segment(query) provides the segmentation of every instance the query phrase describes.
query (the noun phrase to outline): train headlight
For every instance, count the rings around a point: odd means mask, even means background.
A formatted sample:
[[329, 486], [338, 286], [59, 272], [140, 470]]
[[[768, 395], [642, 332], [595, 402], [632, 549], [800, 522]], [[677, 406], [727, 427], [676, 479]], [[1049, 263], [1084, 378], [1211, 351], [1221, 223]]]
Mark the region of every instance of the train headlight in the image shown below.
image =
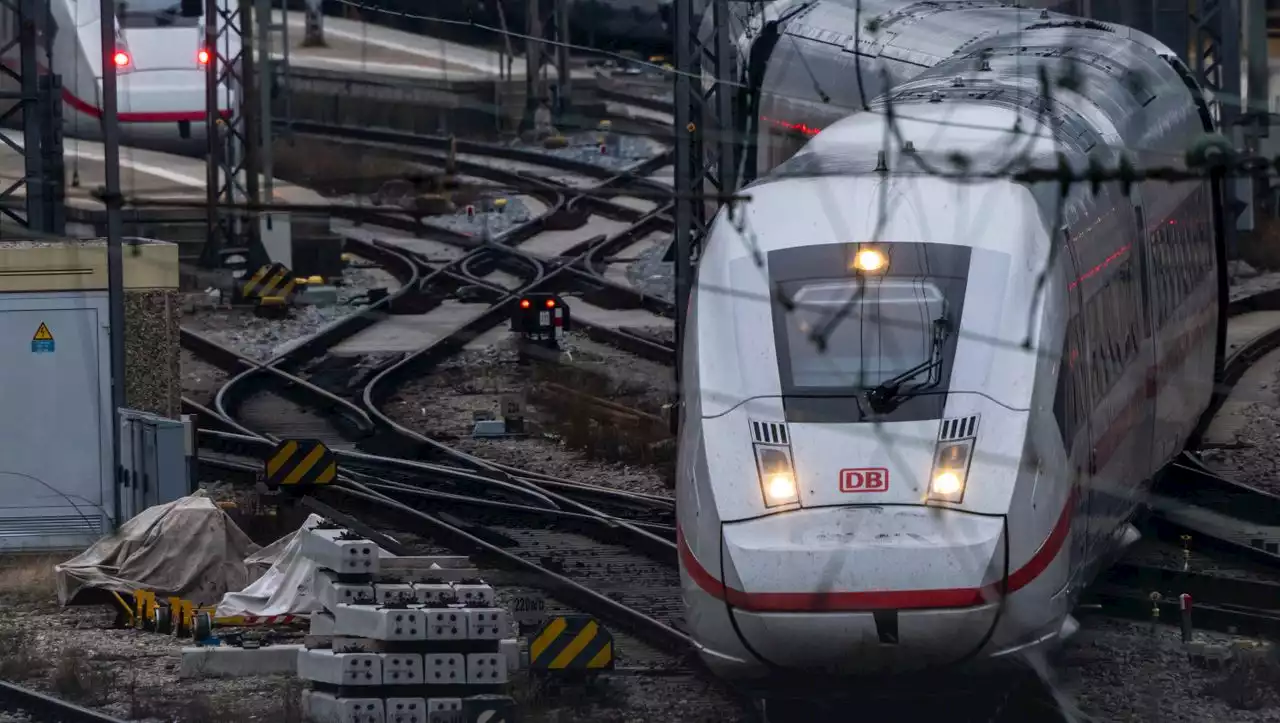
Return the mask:
[[936, 450], [935, 457], [928, 494], [930, 500], [958, 503], [962, 501], [967, 483], [967, 474], [974, 444], [973, 438], [959, 441], [940, 443]]
[[760, 483], [766, 507], [769, 508], [798, 503], [798, 487], [789, 452], [786, 447], [756, 445], [756, 456]]
[[876, 249], [868, 248], [864, 248], [859, 250], [855, 253], [852, 266], [855, 269], [863, 272], [874, 273], [882, 272], [887, 265], [887, 259], [884, 253]]

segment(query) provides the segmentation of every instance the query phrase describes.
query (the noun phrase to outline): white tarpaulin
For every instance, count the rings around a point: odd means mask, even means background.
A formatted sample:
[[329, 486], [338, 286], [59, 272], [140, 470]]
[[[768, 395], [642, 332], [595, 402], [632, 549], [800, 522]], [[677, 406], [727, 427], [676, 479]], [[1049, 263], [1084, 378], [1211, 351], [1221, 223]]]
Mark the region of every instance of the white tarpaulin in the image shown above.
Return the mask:
[[244, 559], [258, 548], [227, 515], [201, 492], [169, 503], [148, 508], [74, 558], [54, 567], [58, 597], [61, 604], [68, 605], [82, 590], [93, 588], [130, 594], [139, 589], [152, 590], [159, 596], [179, 596], [200, 604], [208, 604], [218, 600], [226, 591], [244, 588], [249, 578]]
[[320, 605], [312, 593], [312, 579], [317, 566], [315, 562], [300, 554], [300, 532], [313, 528], [324, 519], [318, 515], [310, 514], [299, 530], [272, 543], [244, 561], [247, 566], [270, 563], [270, 567], [259, 578], [239, 592], [229, 592], [224, 595], [215, 612], [215, 617], [248, 616], [268, 616], [311, 613], [320, 609]]

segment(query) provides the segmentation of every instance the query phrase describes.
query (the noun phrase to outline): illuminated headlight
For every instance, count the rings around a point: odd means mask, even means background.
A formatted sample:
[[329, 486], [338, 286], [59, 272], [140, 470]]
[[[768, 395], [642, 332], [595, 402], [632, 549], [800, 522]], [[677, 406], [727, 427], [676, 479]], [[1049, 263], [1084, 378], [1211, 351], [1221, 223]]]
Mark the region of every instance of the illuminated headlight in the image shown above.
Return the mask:
[[974, 443], [973, 439], [941, 443], [937, 446], [927, 499], [955, 503], [962, 502], [967, 480], [967, 475]]
[[766, 507], [771, 508], [791, 504], [798, 502], [798, 493], [797, 484], [788, 449], [784, 447], [755, 445], [760, 483]]

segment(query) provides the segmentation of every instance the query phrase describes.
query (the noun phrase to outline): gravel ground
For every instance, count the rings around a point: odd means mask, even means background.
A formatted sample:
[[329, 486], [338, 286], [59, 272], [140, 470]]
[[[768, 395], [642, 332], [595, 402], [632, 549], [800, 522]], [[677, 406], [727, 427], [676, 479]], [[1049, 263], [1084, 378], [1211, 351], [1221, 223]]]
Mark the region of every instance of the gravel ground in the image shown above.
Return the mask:
[[211, 403], [218, 390], [227, 379], [227, 374], [215, 366], [200, 359], [187, 349], [181, 349], [180, 362], [182, 378], [182, 394], [201, 404]]
[[[563, 430], [548, 412], [531, 403], [526, 407], [527, 419], [543, 421], [542, 432], [525, 437], [478, 439], [470, 437], [477, 412], [497, 415], [502, 395], [529, 393], [535, 373], [517, 366], [514, 352], [507, 347], [467, 352], [429, 374], [405, 385], [382, 407], [391, 417], [427, 435], [482, 458], [572, 480], [649, 493], [667, 494], [660, 469], [654, 464], [611, 462], [593, 458], [571, 446], [578, 438]], [[666, 400], [652, 392], [636, 394], [632, 389], [652, 389], [657, 366], [624, 354], [609, 351], [573, 335], [567, 347], [574, 358], [570, 366], [556, 367], [556, 382], [573, 387], [572, 368], [606, 373], [609, 379], [624, 390], [615, 389], [609, 400], [629, 406], [656, 409]], [[637, 453], [638, 460], [646, 453]]]
[[1280, 288], [1280, 272], [1259, 272], [1241, 260], [1228, 263], [1228, 269], [1231, 279], [1230, 297], [1233, 301], [1260, 292]]
[[423, 222], [429, 225], [453, 231], [482, 237], [486, 232], [495, 236], [509, 230], [513, 227], [531, 220], [534, 216], [524, 198], [519, 196], [502, 196], [508, 200], [507, 208], [501, 213], [491, 209], [483, 210], [477, 207], [474, 217], [468, 217], [464, 207], [451, 215], [428, 216]]
[[[1204, 449], [1200, 456], [1208, 466], [1230, 478], [1253, 485], [1280, 495], [1280, 481], [1277, 477], [1277, 471], [1280, 467], [1280, 399], [1280, 369], [1273, 369], [1266, 387], [1256, 391], [1264, 397], [1249, 405], [1244, 414], [1246, 419], [1243, 427], [1235, 432], [1237, 443], [1230, 448]], [[1274, 355], [1268, 355], [1268, 359], [1274, 359]]]
[[[1205, 449], [1201, 454], [1202, 459], [1213, 469], [1229, 477], [1280, 494], [1280, 482], [1275, 471], [1280, 468], [1280, 415], [1280, 366], [1272, 371], [1266, 382], [1250, 393], [1258, 395], [1244, 412], [1246, 420], [1242, 428], [1236, 432], [1237, 444], [1230, 448]], [[1259, 273], [1243, 262], [1233, 262], [1229, 268], [1233, 279], [1230, 295], [1233, 300], [1280, 287], [1280, 272]], [[1268, 361], [1276, 359], [1273, 354], [1263, 358]]]
[[[270, 721], [274, 723], [296, 723], [300, 720], [297, 679], [278, 677], [178, 681], [181, 644], [169, 636], [112, 627], [114, 612], [104, 607], [58, 608], [54, 591], [52, 567], [59, 559], [42, 556], [0, 560], [0, 602], [6, 613], [0, 623], [0, 678], [104, 711], [125, 720], [194, 723], [214, 723], [220, 721]], [[1, 720], [24, 721], [16, 716]]]
[[[267, 320], [256, 317], [251, 308], [203, 309], [184, 318], [184, 327], [201, 334], [256, 361], [266, 361], [282, 351], [288, 343], [315, 333], [325, 326], [358, 310], [349, 304], [351, 300], [364, 295], [371, 288], [382, 287], [393, 290], [400, 286], [395, 278], [381, 268], [349, 267], [344, 272], [344, 284], [339, 288], [338, 305], [325, 307], [313, 306], [295, 307], [291, 317], [285, 320]], [[184, 366], [184, 377], [188, 374]]]
[[633, 287], [645, 293], [674, 302], [674, 263], [662, 260], [668, 248], [668, 244], [659, 244], [642, 252], [638, 258], [628, 266], [626, 274]]
[[580, 162], [588, 162], [610, 170], [621, 171], [661, 154], [666, 150], [666, 146], [652, 138], [614, 134], [607, 154], [600, 153], [598, 142], [599, 133], [591, 131], [565, 134], [568, 144], [565, 148], [549, 149], [544, 147], [539, 143], [529, 143], [522, 140], [512, 141], [512, 147], [536, 152]]
[[[1153, 639], [1148, 625], [1100, 618], [1091, 618], [1063, 651], [1054, 688], [1076, 704], [1088, 720], [1111, 721], [1168, 721], [1242, 723], [1280, 720], [1280, 675], [1270, 682], [1253, 686], [1259, 691], [1271, 690], [1269, 701], [1257, 710], [1245, 710], [1233, 707], [1224, 699], [1233, 697], [1219, 685], [1234, 673], [1209, 671], [1192, 666], [1187, 659], [1176, 628], [1160, 625]], [[1194, 640], [1214, 644], [1227, 644], [1234, 638], [1213, 633], [1197, 632]], [[1280, 672], [1280, 659], [1272, 663], [1271, 675]]]

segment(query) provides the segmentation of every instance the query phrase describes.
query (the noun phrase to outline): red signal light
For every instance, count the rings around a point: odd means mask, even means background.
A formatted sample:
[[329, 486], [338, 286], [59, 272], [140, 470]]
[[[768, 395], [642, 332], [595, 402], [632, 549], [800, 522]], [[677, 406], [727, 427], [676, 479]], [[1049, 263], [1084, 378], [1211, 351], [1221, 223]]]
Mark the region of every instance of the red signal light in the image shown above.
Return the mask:
[[130, 57], [128, 53], [124, 51], [116, 51], [113, 56], [113, 61], [117, 67], [124, 67], [130, 64]]
[[209, 63], [210, 58], [210, 54], [208, 50], [202, 49], [197, 54], [198, 61], [201, 65], [205, 65]]
[[546, 307], [549, 308], [554, 308], [555, 306], [555, 301], [552, 299], [547, 299], [545, 303]]
[[531, 302], [527, 299], [522, 299], [520, 302], [520, 306], [522, 309], [526, 309], [530, 308]]

